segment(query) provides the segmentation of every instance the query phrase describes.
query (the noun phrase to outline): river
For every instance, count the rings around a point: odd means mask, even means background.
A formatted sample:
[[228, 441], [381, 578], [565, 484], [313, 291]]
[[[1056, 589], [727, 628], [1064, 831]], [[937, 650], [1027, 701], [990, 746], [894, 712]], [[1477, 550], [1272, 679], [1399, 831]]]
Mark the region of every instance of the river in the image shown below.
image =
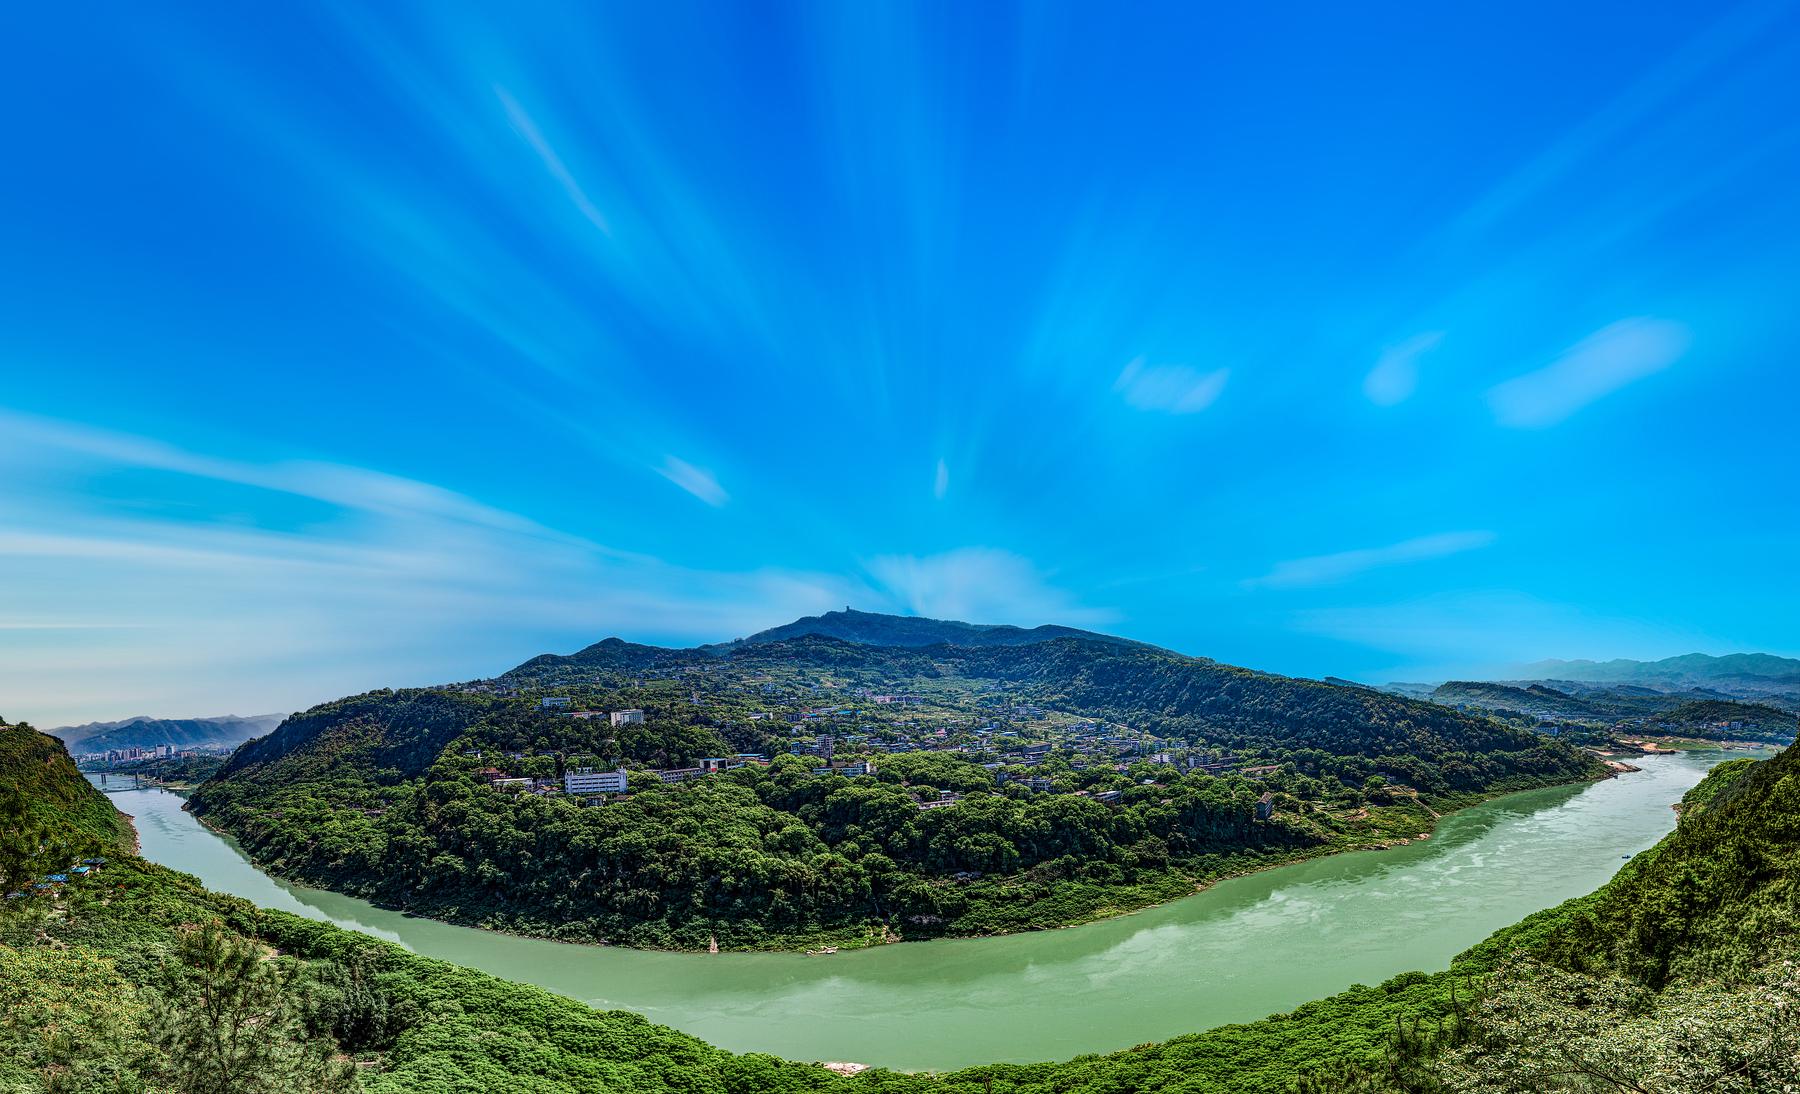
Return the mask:
[[152, 790], [113, 793], [112, 801], [135, 818], [145, 858], [197, 875], [208, 887], [396, 942], [416, 952], [529, 983], [605, 1008], [628, 1008], [730, 1050], [767, 1052], [798, 1060], [846, 1060], [907, 1070], [940, 1070], [993, 1061], [1026, 1062], [1108, 1051], [1282, 1011], [1359, 983], [1374, 985], [1403, 970], [1442, 970], [1455, 954], [1502, 926], [1604, 884], [1627, 857], [1651, 846], [1674, 826], [1672, 804], [1727, 752], [1690, 752], [1642, 759], [1644, 771], [1597, 783], [1516, 794], [1445, 817], [1431, 839], [1384, 851], [1347, 853], [1228, 880], [1192, 897], [1132, 915], [1076, 928], [995, 938], [911, 943], [832, 955], [663, 953], [532, 940], [412, 918], [353, 898], [274, 880], [181, 809], [181, 796]]

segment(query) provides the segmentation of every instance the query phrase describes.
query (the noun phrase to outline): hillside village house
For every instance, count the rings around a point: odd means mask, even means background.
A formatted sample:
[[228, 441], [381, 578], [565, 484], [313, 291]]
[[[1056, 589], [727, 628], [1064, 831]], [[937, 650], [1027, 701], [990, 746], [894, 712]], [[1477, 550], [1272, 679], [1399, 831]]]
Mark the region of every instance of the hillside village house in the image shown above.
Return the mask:
[[641, 724], [646, 720], [643, 709], [633, 708], [610, 713], [610, 722], [612, 726], [619, 726]]

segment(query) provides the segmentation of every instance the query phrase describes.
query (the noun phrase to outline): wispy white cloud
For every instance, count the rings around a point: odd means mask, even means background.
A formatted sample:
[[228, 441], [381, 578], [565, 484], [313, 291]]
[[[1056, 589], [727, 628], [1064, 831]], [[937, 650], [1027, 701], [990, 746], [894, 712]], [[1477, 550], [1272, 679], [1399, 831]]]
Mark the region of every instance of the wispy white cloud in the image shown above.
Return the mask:
[[[48, 724], [150, 711], [174, 715], [214, 709], [289, 709], [370, 687], [489, 675], [544, 649], [573, 649], [611, 633], [658, 641], [713, 641], [856, 600], [870, 589], [864, 575], [767, 569], [707, 570], [677, 565], [554, 529], [434, 485], [344, 465], [227, 460], [89, 427], [7, 414], [0, 423], [0, 595], [0, 687], [8, 714]], [[175, 503], [163, 508], [112, 502], [77, 485], [135, 473]], [[209, 509], [221, 483], [233, 484], [229, 514]], [[303, 511], [303, 525], [284, 518]]]
[[1112, 389], [1129, 405], [1140, 410], [1182, 414], [1194, 413], [1210, 407], [1221, 395], [1229, 377], [1229, 368], [1221, 368], [1204, 372], [1185, 365], [1148, 365], [1142, 357], [1127, 364], [1116, 379]]
[[659, 473], [682, 489], [712, 506], [723, 506], [730, 497], [710, 471], [700, 468], [672, 455], [666, 455], [662, 466], [657, 469]]
[[0, 456], [35, 449], [82, 457], [105, 464], [155, 470], [263, 489], [388, 517], [426, 516], [521, 533], [552, 537], [557, 534], [537, 523], [433, 485], [364, 468], [313, 461], [290, 461], [262, 464], [196, 454], [159, 441], [0, 409]]
[[[342, 465], [228, 460], [70, 423], [7, 415], [0, 423], [0, 476], [13, 488], [0, 495], [0, 691], [7, 714], [50, 725], [144, 712], [292, 709], [368, 688], [490, 675], [547, 649], [573, 649], [609, 634], [663, 642], [712, 642], [845, 604], [990, 622], [1100, 624], [1112, 617], [1081, 604], [1018, 554], [978, 546], [927, 556], [885, 556], [840, 572], [777, 569], [711, 570], [678, 565], [569, 534], [435, 485]], [[160, 472], [156, 489], [195, 503], [149, 510], [66, 489], [71, 482], [144, 470]], [[305, 498], [305, 526], [212, 517], [199, 499], [217, 496], [219, 482], [251, 488], [232, 492], [232, 507], [274, 517]], [[691, 487], [724, 498], [707, 473], [690, 467]]]
[[949, 469], [945, 460], [940, 459], [937, 463], [933, 487], [934, 498], [942, 500], [946, 497], [949, 486]]
[[1413, 336], [1384, 350], [1376, 364], [1366, 376], [1363, 385], [1364, 393], [1371, 402], [1381, 406], [1392, 406], [1404, 401], [1415, 392], [1418, 376], [1417, 360], [1436, 347], [1442, 341], [1443, 331], [1428, 331]]
[[1286, 588], [1317, 586], [1340, 582], [1372, 570], [1414, 562], [1441, 558], [1488, 546], [1496, 538], [1490, 531], [1459, 531], [1423, 536], [1380, 547], [1360, 549], [1284, 561], [1276, 564], [1268, 574], [1244, 582], [1249, 587]]
[[505, 88], [496, 86], [494, 90], [501, 102], [511, 123], [519, 134], [532, 148], [556, 182], [561, 186], [583, 216], [602, 232], [610, 236], [612, 230], [606, 218], [596, 206], [542, 133], [534, 120]]
[[1069, 593], [1052, 585], [1029, 560], [1005, 550], [983, 547], [968, 547], [928, 556], [881, 556], [870, 561], [866, 568], [873, 585], [871, 592], [880, 607], [904, 613], [985, 623], [1009, 623], [1028, 626], [1049, 622], [1087, 626], [1103, 624], [1114, 618], [1111, 612], [1079, 605]]
[[1496, 385], [1486, 395], [1498, 423], [1515, 428], [1544, 428], [1561, 422], [1585, 406], [1633, 382], [1656, 373], [1674, 364], [1688, 348], [1690, 337], [1686, 327], [1670, 321], [1636, 317], [1608, 325], [1570, 348], [1550, 365]]

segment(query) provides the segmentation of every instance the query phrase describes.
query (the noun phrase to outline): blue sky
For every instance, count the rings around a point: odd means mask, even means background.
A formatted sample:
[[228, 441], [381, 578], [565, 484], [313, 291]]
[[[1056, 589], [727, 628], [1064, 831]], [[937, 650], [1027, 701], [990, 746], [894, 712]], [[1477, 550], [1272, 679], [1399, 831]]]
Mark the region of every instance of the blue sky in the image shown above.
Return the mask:
[[1792, 4], [1263, 5], [1237, 10], [1089, 5], [657, 4], [394, 5], [42, 5], [16, 14], [2, 49], [9, 166], [0, 178], [0, 713], [39, 721], [293, 709], [355, 690], [474, 677], [613, 634], [660, 643], [718, 640], [843, 604], [988, 621], [1086, 624], [1260, 669], [1381, 680], [1491, 673], [1544, 656], [1652, 656], [1751, 649], [1800, 654], [1800, 477], [1794, 440], [1800, 340], [1800, 9]]

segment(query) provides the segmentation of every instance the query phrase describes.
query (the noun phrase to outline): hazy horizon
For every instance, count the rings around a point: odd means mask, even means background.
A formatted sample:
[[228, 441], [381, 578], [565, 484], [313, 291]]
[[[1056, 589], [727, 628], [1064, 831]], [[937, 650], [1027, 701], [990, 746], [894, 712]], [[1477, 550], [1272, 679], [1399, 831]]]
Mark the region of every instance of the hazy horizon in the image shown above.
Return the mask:
[[609, 636], [676, 646], [723, 640], [843, 605], [980, 622], [1080, 625], [1268, 672], [1380, 682], [1493, 676], [1528, 662], [1751, 651], [1798, 655], [1800, 487], [1792, 452], [1800, 233], [1800, 11], [1776, 3], [1676, 10], [1522, 3], [1500, 17], [1420, 3], [1388, 14], [1046, 6], [817, 5], [604, 7], [552, 2], [509, 14], [391, 5], [265, 10], [208, 2], [174, 11], [49, 6], [18, 12], [2, 83], [13, 106], [0, 313], [0, 714], [44, 724], [303, 707], [351, 692], [480, 677]]
[[[648, 644], [683, 647], [731, 641], [757, 632], [753, 631], [744, 634], [687, 642], [672, 640], [654, 642], [623, 635], [604, 635], [571, 648], [537, 650], [489, 670], [458, 676], [444, 676], [394, 681], [322, 693], [312, 698], [266, 709], [242, 710], [208, 714], [178, 711], [115, 713], [69, 718], [51, 722], [11, 713], [0, 708], [0, 714], [18, 721], [31, 722], [43, 730], [71, 728], [92, 723], [114, 722], [137, 717], [162, 718], [250, 718], [283, 712], [292, 713], [344, 696], [385, 687], [420, 687], [492, 678], [543, 653], [572, 653], [607, 638], [618, 638]], [[1353, 677], [1334, 672], [1286, 673], [1266, 666], [1246, 665], [1204, 651], [1175, 650], [1188, 655], [1210, 657], [1220, 662], [1287, 675], [1313, 678], [1336, 677], [1373, 685], [1396, 683], [1441, 683], [1460, 674], [1427, 674], [1411, 677], [1400, 675]], [[1530, 666], [1525, 661], [1506, 665], [1495, 665], [1490, 670], [1461, 674], [1464, 678], [1506, 680], [1523, 679], [1518, 673]], [[1536, 661], [1609, 661], [1615, 658], [1540, 658]], [[1765, 651], [1710, 651], [1688, 650], [1682, 653], [1702, 653], [1714, 656]], [[1100, 628], [1101, 632], [1128, 638], [1139, 637]], [[1628, 658], [1628, 660], [1655, 661], [1662, 657]], [[770, 623], [771, 627], [795, 620], [783, 619]], [[961, 622], [992, 623], [985, 620], [957, 620]], [[837, 610], [828, 608], [811, 614], [815, 615]], [[1038, 624], [1020, 623], [1012, 625], [1030, 627]], [[920, 613], [891, 613], [916, 616]], [[844, 605], [858, 611], [865, 609]]]

